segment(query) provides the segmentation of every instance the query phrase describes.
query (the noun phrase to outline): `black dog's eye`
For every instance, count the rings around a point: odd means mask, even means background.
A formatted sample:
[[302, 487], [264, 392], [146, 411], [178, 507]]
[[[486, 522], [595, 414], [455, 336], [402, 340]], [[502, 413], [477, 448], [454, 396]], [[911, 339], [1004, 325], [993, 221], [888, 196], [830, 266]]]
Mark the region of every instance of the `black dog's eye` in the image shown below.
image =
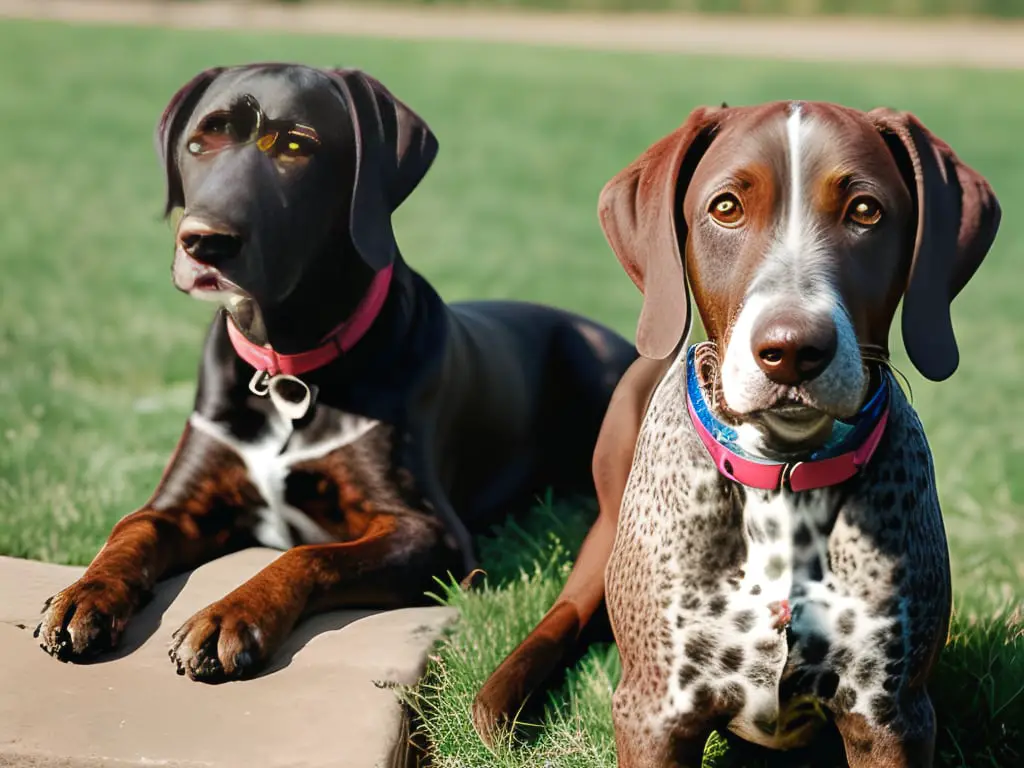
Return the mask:
[[226, 113], [211, 114], [203, 119], [195, 132], [190, 139], [187, 146], [190, 153], [197, 155], [215, 152], [238, 142], [239, 133], [230, 116]]
[[215, 114], [209, 116], [202, 121], [199, 128], [200, 132], [217, 135], [233, 135], [235, 132], [231, 118], [226, 114]]
[[883, 212], [880, 202], [871, 196], [862, 195], [853, 199], [847, 207], [844, 219], [861, 227], [872, 227], [878, 224], [882, 217]]
[[273, 143], [272, 154], [278, 164], [279, 172], [284, 173], [292, 169], [304, 166], [320, 144], [317, 134], [311, 129], [304, 126], [297, 126], [277, 137]]
[[312, 130], [298, 127], [287, 133], [278, 140], [278, 159], [285, 162], [291, 162], [305, 158], [313, 154], [319, 145], [319, 141], [316, 135]]
[[258, 116], [247, 108], [238, 108], [230, 111], [212, 113], [202, 119], [187, 145], [189, 152], [195, 155], [208, 154], [252, 139], [257, 129]]

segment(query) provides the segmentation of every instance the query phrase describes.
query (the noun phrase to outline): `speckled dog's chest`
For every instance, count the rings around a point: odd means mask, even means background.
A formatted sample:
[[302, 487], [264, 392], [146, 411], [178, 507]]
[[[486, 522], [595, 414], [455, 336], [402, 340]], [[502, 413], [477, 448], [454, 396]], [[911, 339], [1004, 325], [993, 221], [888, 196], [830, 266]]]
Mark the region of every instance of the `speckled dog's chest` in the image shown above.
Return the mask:
[[[893, 680], [889, 660], [900, 655], [898, 618], [831, 569], [837, 544], [851, 537], [841, 513], [845, 498], [838, 489], [824, 489], [799, 493], [746, 489], [720, 477], [690, 429], [680, 403], [664, 396], [653, 402], [638, 444], [637, 458], [624, 497], [617, 539], [607, 574], [608, 601], [618, 642], [633, 675], [649, 676], [647, 683], [632, 685], [657, 701], [645, 704], [656, 727], [684, 721], [697, 713], [722, 712], [734, 732], [752, 742], [782, 749], [802, 742], [822, 720], [823, 705], [838, 702], [847, 710], [871, 716]], [[888, 568], [880, 553], [869, 553], [858, 568]]]
[[701, 669], [715, 680], [715, 685], [739, 696], [729, 728], [746, 739], [766, 746], [785, 747], [802, 742], [822, 720], [823, 704], [839, 697], [849, 709], [869, 711], [874, 690], [884, 685], [884, 643], [893, 628], [893, 620], [875, 611], [868, 602], [853, 593], [829, 568], [829, 538], [837, 518], [838, 496], [828, 489], [800, 493], [746, 491], [742, 509], [744, 554], [737, 569], [723, 576], [704, 610], [688, 610], [683, 604], [675, 611], [673, 647], [683, 649], [674, 655], [675, 673], [670, 707], [692, 703]]

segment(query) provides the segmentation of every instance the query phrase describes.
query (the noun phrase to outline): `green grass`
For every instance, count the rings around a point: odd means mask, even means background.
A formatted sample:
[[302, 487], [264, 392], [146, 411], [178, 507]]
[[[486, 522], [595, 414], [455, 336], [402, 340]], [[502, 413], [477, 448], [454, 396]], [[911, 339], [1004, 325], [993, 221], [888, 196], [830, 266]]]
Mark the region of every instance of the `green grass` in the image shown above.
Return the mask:
[[[432, 123], [442, 143], [436, 167], [396, 218], [405, 256], [449, 298], [512, 297], [553, 303], [590, 314], [630, 334], [640, 299], [603, 241], [594, 212], [597, 192], [605, 181], [700, 103], [749, 103], [778, 98], [829, 99], [864, 108], [882, 104], [911, 109], [993, 182], [1007, 215], [996, 248], [954, 307], [963, 367], [950, 382], [923, 383], [899, 352], [895, 362], [908, 373], [933, 448], [950, 539], [960, 623], [936, 683], [946, 753], [965, 752], [946, 765], [1019, 765], [1023, 666], [1020, 635], [1000, 608], [1018, 605], [1024, 574], [1021, 558], [1024, 485], [1020, 271], [1024, 226], [1014, 213], [1024, 202], [1024, 161], [1017, 138], [1024, 114], [1024, 73], [807, 65], [433, 42], [412, 43], [224, 32], [202, 33], [0, 22], [0, 92], [4, 94], [0, 208], [0, 553], [71, 563], [88, 563], [117, 519], [147, 499], [188, 415], [201, 339], [211, 310], [178, 294], [170, 285], [171, 234], [160, 218], [164, 182], [152, 146], [152, 129], [173, 90], [203, 66], [280, 58], [320, 65], [360, 65], [377, 75]], [[614, 651], [596, 648], [571, 682], [572, 703], [553, 707], [550, 724], [528, 750], [486, 755], [467, 727], [468, 696], [551, 603], [584, 523], [559, 507], [556, 534], [543, 533], [553, 518], [544, 511], [524, 522], [525, 535], [507, 530], [484, 551], [491, 584], [481, 592], [447, 594], [466, 617], [439, 653], [419, 702], [432, 716], [425, 722], [440, 766], [539, 765], [588, 765], [612, 764], [608, 698], [617, 671]]]

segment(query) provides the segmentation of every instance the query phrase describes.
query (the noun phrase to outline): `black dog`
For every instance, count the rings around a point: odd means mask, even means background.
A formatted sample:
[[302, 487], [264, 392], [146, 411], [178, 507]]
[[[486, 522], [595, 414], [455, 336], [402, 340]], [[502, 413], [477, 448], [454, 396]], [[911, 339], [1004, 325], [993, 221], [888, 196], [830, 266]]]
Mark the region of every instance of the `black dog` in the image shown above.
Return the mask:
[[425, 123], [378, 82], [357, 70], [324, 71], [293, 65], [267, 64], [205, 71], [177, 92], [160, 122], [158, 137], [168, 181], [167, 212], [182, 207], [173, 272], [178, 289], [222, 304], [206, 339], [194, 412], [158, 488], [148, 504], [121, 521], [82, 578], [49, 601], [38, 632], [43, 648], [63, 660], [82, 660], [115, 645], [127, 621], [158, 580], [239, 548], [259, 543], [290, 550], [234, 592], [200, 612], [177, 631], [171, 653], [179, 672], [204, 681], [244, 676], [261, 667], [302, 616], [342, 606], [399, 606], [420, 603], [433, 575], [465, 574], [474, 566], [470, 533], [525, 504], [546, 487], [588, 492], [592, 451], [612, 390], [636, 354], [633, 346], [611, 331], [569, 313], [512, 301], [447, 305], [399, 256], [390, 215], [416, 187], [436, 155], [437, 142]]

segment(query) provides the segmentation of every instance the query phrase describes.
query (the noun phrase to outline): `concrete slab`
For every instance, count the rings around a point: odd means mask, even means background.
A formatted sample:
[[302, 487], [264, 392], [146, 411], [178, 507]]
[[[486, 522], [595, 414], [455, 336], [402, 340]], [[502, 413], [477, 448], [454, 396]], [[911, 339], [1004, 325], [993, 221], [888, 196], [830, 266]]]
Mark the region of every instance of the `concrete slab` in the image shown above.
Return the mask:
[[455, 612], [445, 608], [416, 608], [384, 612], [338, 611], [302, 623], [262, 677], [212, 686], [180, 678], [166, 655], [171, 633], [195, 612], [230, 591], [280, 554], [271, 550], [253, 549], [231, 555], [160, 585], [152, 603], [130, 624], [120, 651], [89, 665], [62, 664], [44, 653], [32, 635], [43, 600], [71, 583], [84, 569], [0, 557], [0, 766], [95, 768], [99, 766], [243, 767], [294, 767], [394, 768], [405, 764], [407, 733], [402, 709], [388, 683], [412, 684], [422, 673], [427, 652]]

